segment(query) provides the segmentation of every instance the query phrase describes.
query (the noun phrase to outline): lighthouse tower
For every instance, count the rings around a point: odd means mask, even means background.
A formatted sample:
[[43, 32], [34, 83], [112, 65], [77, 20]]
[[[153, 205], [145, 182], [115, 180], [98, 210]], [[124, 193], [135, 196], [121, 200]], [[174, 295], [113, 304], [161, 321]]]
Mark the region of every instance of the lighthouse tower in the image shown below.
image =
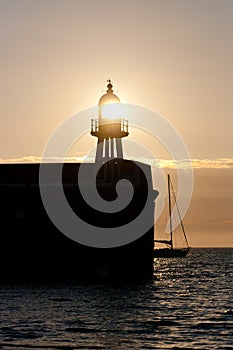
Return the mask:
[[107, 88], [106, 93], [99, 100], [99, 114], [98, 119], [92, 119], [91, 124], [91, 134], [99, 139], [98, 140], [96, 155], [96, 163], [102, 163], [114, 158], [123, 158], [122, 142], [121, 141], [122, 138], [128, 136], [128, 121], [121, 118], [120, 99], [113, 92], [113, 86], [111, 80], [108, 80]]

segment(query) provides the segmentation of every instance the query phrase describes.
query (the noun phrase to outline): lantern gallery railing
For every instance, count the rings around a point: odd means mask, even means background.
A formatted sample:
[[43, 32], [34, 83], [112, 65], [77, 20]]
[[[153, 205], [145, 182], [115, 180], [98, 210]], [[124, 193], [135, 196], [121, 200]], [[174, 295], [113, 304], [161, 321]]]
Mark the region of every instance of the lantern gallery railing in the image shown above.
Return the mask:
[[99, 130], [99, 123], [98, 119], [91, 119], [91, 132], [98, 132]]
[[[128, 133], [128, 120], [124, 119], [120, 119], [119, 123], [120, 125], [120, 131], [123, 132]], [[99, 131], [99, 120], [97, 119], [91, 119], [91, 132], [94, 133]], [[112, 123], [115, 123], [113, 120]], [[111, 124], [109, 121], [108, 124]], [[118, 122], [117, 123], [118, 125]]]
[[121, 119], [121, 131], [128, 133], [128, 120], [124, 119]]

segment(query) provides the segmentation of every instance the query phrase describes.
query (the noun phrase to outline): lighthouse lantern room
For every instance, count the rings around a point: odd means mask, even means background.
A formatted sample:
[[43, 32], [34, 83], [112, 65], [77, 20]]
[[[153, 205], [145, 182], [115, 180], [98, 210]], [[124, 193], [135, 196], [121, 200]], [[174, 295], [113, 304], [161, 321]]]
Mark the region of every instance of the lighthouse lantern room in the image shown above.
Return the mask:
[[128, 136], [128, 121], [122, 118], [121, 117], [121, 107], [120, 99], [113, 92], [113, 86], [111, 80], [108, 80], [107, 89], [106, 93], [99, 100], [99, 114], [98, 119], [91, 119], [91, 134], [99, 139], [98, 140], [96, 155], [96, 162], [104, 162], [109, 160], [113, 158], [123, 158], [123, 154], [121, 138]]

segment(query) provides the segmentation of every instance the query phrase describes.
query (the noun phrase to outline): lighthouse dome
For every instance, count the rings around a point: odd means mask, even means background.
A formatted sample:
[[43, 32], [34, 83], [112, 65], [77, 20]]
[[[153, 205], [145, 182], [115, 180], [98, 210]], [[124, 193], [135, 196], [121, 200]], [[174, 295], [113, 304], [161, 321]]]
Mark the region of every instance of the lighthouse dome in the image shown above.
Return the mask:
[[118, 96], [113, 93], [113, 89], [112, 88], [113, 86], [110, 80], [107, 86], [108, 90], [107, 88], [106, 94], [103, 95], [99, 100], [99, 105], [102, 105], [114, 103], [120, 103], [120, 100]]

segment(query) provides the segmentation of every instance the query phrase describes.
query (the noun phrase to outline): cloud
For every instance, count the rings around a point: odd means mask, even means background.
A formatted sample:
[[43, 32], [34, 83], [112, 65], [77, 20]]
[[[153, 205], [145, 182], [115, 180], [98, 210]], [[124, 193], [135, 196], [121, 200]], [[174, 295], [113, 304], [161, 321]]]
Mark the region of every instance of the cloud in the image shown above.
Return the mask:
[[[125, 158], [148, 164], [154, 167], [160, 168], [177, 169], [177, 168], [184, 169], [190, 168], [191, 165], [193, 169], [229, 169], [233, 168], [233, 158], [228, 158], [206, 159], [191, 159], [191, 161], [186, 159], [181, 160], [145, 158], [137, 158], [128, 156]], [[8, 159], [0, 158], [0, 162], [5, 164], [10, 163], [40, 163], [42, 160], [42, 157], [38, 156], [25, 156], [20, 158], [12, 158]], [[64, 162], [95, 162], [95, 154], [86, 155], [80, 152], [75, 156], [65, 158]], [[63, 162], [63, 159], [59, 157], [52, 157], [43, 159], [44, 162]]]
[[231, 158], [219, 158], [215, 159], [192, 159], [192, 164], [193, 168], [199, 169], [201, 168], [205, 168], [222, 169], [226, 169], [233, 168], [233, 159]]
[[233, 224], [233, 220], [228, 219], [230, 220], [223, 220], [223, 223], [229, 224]]
[[[95, 157], [94, 159], [93, 155], [86, 156], [84, 155], [77, 155], [79, 156], [66, 157], [64, 161], [63, 158], [59, 157], [51, 157], [43, 158], [43, 162], [53, 163], [55, 162], [59, 163], [60, 162], [84, 162], [82, 161], [89, 162], [94, 162]], [[38, 156], [23, 156], [25, 157], [18, 158], [14, 158], [6, 159], [0, 158], [0, 163], [8, 164], [19, 163], [41, 163], [42, 161], [42, 157]]]
[[130, 159], [139, 161], [150, 165], [156, 167], [162, 168], [175, 169], [179, 168], [182, 169], [186, 169], [191, 167], [194, 169], [228, 169], [233, 168], [233, 160], [232, 158], [228, 158], [206, 159], [193, 159], [189, 160], [185, 159], [180, 160], [166, 159], [157, 159], [137, 158], [129, 157]]
[[5, 158], [0, 158], [0, 163], [6, 164], [9, 163], [39, 163], [41, 161], [41, 157], [35, 156], [24, 156], [26, 157], [15, 158], [11, 158], [3, 159]]

